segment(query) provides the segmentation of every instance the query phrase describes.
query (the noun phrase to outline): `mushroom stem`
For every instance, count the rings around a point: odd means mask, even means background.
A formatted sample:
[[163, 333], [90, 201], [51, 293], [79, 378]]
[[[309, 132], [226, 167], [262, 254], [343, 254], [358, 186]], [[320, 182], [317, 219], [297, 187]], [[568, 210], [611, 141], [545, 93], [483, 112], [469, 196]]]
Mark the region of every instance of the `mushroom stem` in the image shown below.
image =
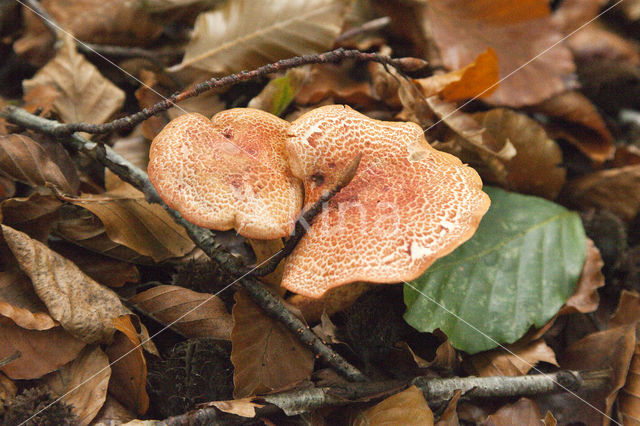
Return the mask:
[[[253, 301], [259, 305], [266, 313], [279, 320], [321, 359], [331, 366], [334, 370], [350, 381], [360, 382], [369, 380], [361, 372], [323, 342], [304, 323], [288, 310], [280, 300], [270, 292], [256, 279], [242, 274], [242, 267], [239, 260], [219, 247], [212, 232], [187, 222], [176, 210], [172, 209], [162, 200], [144, 172], [124, 158], [108, 146], [91, 141], [77, 134], [72, 134], [71, 137], [59, 138], [60, 142], [69, 150], [83, 152], [109, 169], [122, 179], [142, 191], [148, 202], [161, 205], [177, 223], [184, 227], [190, 237], [196, 244], [201, 249], [226, 272], [238, 278], [239, 283], [246, 289]], [[34, 115], [21, 108], [10, 106], [0, 111], [0, 116], [13, 124], [55, 137], [58, 128], [66, 126], [61, 123]]]
[[283, 248], [278, 252], [266, 263], [260, 267], [248, 270], [252, 275], [260, 277], [270, 274], [277, 268], [279, 263], [287, 256], [291, 253], [299, 241], [306, 233], [312, 221], [322, 210], [324, 206], [328, 202], [345, 187], [349, 184], [355, 175], [362, 157], [362, 153], [359, 153], [352, 159], [339, 177], [335, 185], [330, 189], [325, 191], [317, 201], [303, 211], [296, 222], [295, 228], [293, 234], [287, 241]]

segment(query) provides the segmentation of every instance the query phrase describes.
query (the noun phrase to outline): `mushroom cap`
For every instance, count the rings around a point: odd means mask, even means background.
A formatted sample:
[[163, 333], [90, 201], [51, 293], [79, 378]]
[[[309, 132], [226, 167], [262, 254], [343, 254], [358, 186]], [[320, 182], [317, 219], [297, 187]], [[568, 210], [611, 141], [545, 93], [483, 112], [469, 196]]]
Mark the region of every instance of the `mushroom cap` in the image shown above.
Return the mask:
[[310, 228], [286, 261], [282, 284], [288, 290], [310, 297], [320, 297], [329, 289], [352, 282], [391, 283], [414, 279], [424, 272], [435, 260], [449, 253], [473, 235], [490, 204], [490, 199], [482, 190], [482, 181], [474, 169], [462, 164], [457, 157], [436, 150], [428, 144], [420, 127], [414, 123], [386, 122], [372, 119], [343, 105], [330, 105], [309, 111], [291, 124], [287, 141], [290, 165], [293, 174], [303, 180], [306, 206], [314, 203], [324, 191], [331, 187], [348, 164], [359, 153], [363, 153], [359, 167], [352, 181], [328, 202], [328, 206], [313, 221]]
[[302, 205], [302, 186], [299, 180], [291, 175], [288, 165], [285, 143], [289, 126], [288, 122], [266, 112], [254, 109], [240, 108], [223, 111], [213, 116], [211, 120], [197, 113], [185, 114], [171, 121], [154, 139], [150, 149], [149, 178], [163, 200], [171, 207], [179, 211], [186, 220], [200, 226], [216, 230], [228, 230], [232, 228], [245, 237], [259, 239], [270, 239], [284, 237], [291, 233]]

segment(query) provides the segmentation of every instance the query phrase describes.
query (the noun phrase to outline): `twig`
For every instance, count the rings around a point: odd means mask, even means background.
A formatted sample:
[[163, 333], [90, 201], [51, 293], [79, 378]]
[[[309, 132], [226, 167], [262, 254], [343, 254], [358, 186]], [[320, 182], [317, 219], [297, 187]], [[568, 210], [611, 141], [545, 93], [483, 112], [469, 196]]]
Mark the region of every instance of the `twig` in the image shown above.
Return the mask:
[[328, 52], [317, 54], [300, 56], [281, 60], [270, 64], [265, 65], [251, 71], [242, 71], [238, 73], [218, 78], [213, 78], [197, 84], [190, 90], [174, 94], [162, 101], [137, 113], [103, 124], [75, 123], [62, 124], [56, 128], [56, 136], [67, 136], [74, 132], [84, 132], [94, 134], [101, 134], [119, 130], [129, 129], [155, 115], [169, 109], [182, 101], [212, 89], [230, 86], [243, 82], [260, 78], [268, 74], [309, 64], [330, 63], [337, 63], [347, 59], [351, 59], [359, 61], [371, 61], [394, 67], [402, 71], [412, 71], [419, 67], [424, 67], [426, 62], [412, 58], [392, 58], [383, 55], [339, 48]]
[[[241, 278], [239, 282], [246, 290], [254, 302], [258, 304], [268, 315], [279, 320], [315, 353], [317, 357], [325, 361], [340, 374], [351, 381], [365, 381], [366, 377], [362, 373], [324, 343], [299, 319], [289, 311], [279, 299], [263, 287], [260, 282], [246, 274], [244, 267], [239, 260], [229, 253], [219, 248], [211, 231], [199, 227], [188, 222], [175, 210], [167, 206], [161, 199], [145, 173], [113, 150], [108, 146], [93, 142], [77, 134], [59, 139], [69, 149], [83, 152], [104, 165], [122, 179], [143, 192], [147, 201], [161, 205], [174, 219], [179, 225], [183, 226], [191, 239], [212, 259], [217, 262], [224, 271]], [[31, 130], [50, 135], [58, 135], [58, 129], [65, 126], [58, 122], [33, 115], [20, 108], [8, 106], [0, 114], [10, 122]]]
[[[431, 407], [438, 407], [452, 398], [456, 390], [461, 390], [464, 399], [497, 398], [538, 395], [570, 391], [572, 392], [598, 389], [606, 386], [611, 376], [611, 371], [607, 370], [588, 372], [563, 370], [556, 373], [510, 377], [501, 376], [491, 377], [471, 377], [438, 379], [423, 377], [417, 377], [411, 380], [360, 383], [334, 387], [306, 388], [253, 397], [250, 401], [265, 406], [256, 410], [256, 417], [274, 413], [282, 410], [288, 417], [326, 407], [342, 406], [358, 402], [379, 401], [414, 385], [418, 387]], [[204, 422], [224, 417], [215, 407], [211, 406], [202, 409], [166, 419], [155, 424], [164, 426], [187, 424], [196, 417]]]
[[22, 354], [18, 349], [14, 353], [3, 359], [0, 359], [0, 368], [1, 368], [20, 358]]
[[360, 152], [347, 166], [339, 178], [336, 184], [329, 190], [325, 191], [317, 201], [302, 213], [296, 223], [293, 234], [287, 241], [283, 248], [276, 253], [269, 261], [262, 266], [251, 271], [251, 274], [255, 276], [264, 276], [273, 272], [281, 261], [293, 251], [300, 239], [304, 236], [312, 221], [322, 210], [325, 204], [330, 200], [343, 188], [349, 184], [355, 175], [361, 159], [362, 155]]
[[[155, 51], [134, 47], [127, 47], [97, 44], [89, 43], [76, 40], [76, 46], [83, 54], [96, 54], [113, 57], [122, 58], [143, 58], [151, 62], [155, 65], [161, 68], [164, 66], [158, 59], [160, 57], [170, 57], [174, 58], [180, 56], [183, 52], [173, 49], [164, 49]], [[54, 38], [58, 39], [58, 33], [61, 27], [57, 22], [41, 4], [41, 3], [35, 0], [22, 0], [28, 8], [32, 9], [41, 20], [48, 30], [53, 34]]]
[[378, 30], [386, 26], [391, 22], [391, 18], [387, 16], [379, 18], [366, 22], [360, 26], [350, 29], [344, 32], [337, 37], [336, 42], [341, 42], [359, 35], [365, 32]]

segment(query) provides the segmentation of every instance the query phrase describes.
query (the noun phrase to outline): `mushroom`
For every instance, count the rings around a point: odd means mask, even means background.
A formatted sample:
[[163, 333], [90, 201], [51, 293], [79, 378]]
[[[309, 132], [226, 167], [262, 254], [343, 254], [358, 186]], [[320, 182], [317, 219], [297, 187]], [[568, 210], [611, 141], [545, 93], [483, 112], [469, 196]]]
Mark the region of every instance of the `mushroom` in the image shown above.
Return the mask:
[[449, 253], [473, 235], [490, 204], [489, 198], [482, 190], [482, 182], [477, 173], [454, 156], [434, 149], [428, 144], [420, 127], [414, 123], [377, 121], [361, 114], [346, 106], [330, 105], [309, 111], [291, 124], [287, 145], [292, 174], [304, 182], [305, 205], [313, 204], [327, 187], [332, 187], [340, 172], [355, 155], [362, 153], [360, 165], [353, 180], [329, 201], [328, 205], [313, 221], [310, 228], [285, 262], [282, 285], [290, 291], [309, 297], [319, 298], [329, 289], [356, 281], [375, 283], [390, 283], [410, 280], [419, 276], [437, 259]]
[[216, 230], [228, 230], [232, 228], [245, 237], [256, 239], [272, 239], [284, 237], [291, 233], [302, 205], [302, 187], [300, 181], [291, 175], [288, 165], [285, 143], [289, 126], [288, 122], [264, 111], [246, 108], [225, 110], [213, 116], [211, 120], [197, 113], [185, 114], [171, 121], [154, 139], [151, 146], [148, 170], [149, 178], [163, 200], [171, 207], [179, 211], [185, 219], [197, 225]]

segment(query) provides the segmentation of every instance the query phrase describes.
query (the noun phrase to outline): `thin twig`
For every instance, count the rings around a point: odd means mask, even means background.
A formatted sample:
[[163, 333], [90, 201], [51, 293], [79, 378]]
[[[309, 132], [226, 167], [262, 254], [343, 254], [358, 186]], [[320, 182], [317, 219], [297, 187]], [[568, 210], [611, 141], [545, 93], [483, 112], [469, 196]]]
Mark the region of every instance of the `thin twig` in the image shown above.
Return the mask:
[[197, 84], [190, 90], [174, 94], [150, 107], [131, 115], [103, 124], [75, 123], [62, 124], [56, 128], [56, 136], [67, 136], [74, 132], [84, 132], [94, 134], [100, 134], [129, 129], [155, 115], [169, 109], [182, 101], [196, 96], [208, 90], [231, 86], [242, 82], [260, 78], [268, 74], [309, 64], [330, 63], [337, 63], [347, 59], [376, 62], [393, 67], [401, 71], [413, 71], [418, 67], [424, 67], [426, 63], [415, 58], [393, 58], [375, 53], [368, 53], [357, 50], [347, 50], [341, 48], [323, 53], [300, 56], [281, 60], [270, 64], [265, 65], [251, 71], [242, 71], [238, 73], [218, 78], [213, 78]]
[[18, 349], [14, 353], [5, 358], [0, 360], [0, 368], [1, 368], [20, 358], [22, 354]]
[[301, 239], [305, 234], [314, 218], [319, 214], [327, 203], [343, 188], [349, 184], [355, 175], [361, 159], [362, 155], [360, 152], [347, 166], [334, 186], [330, 189], [325, 191], [317, 201], [302, 213], [296, 223], [293, 234], [287, 241], [283, 248], [276, 253], [269, 261], [262, 266], [251, 271], [251, 274], [255, 276], [264, 276], [273, 272], [281, 261], [291, 253]]
[[344, 32], [337, 37], [336, 42], [341, 42], [359, 35], [365, 32], [378, 30], [390, 24], [392, 18], [385, 16], [366, 22], [358, 27], [352, 28]]
[[[456, 390], [462, 390], [462, 397], [468, 400], [483, 398], [498, 398], [539, 395], [566, 392], [568, 388], [572, 392], [599, 389], [606, 386], [611, 376], [611, 371], [604, 370], [592, 372], [563, 370], [556, 373], [510, 377], [503, 376], [489, 377], [473, 377], [436, 379], [423, 376], [404, 381], [400, 380], [351, 384], [332, 387], [306, 388], [253, 397], [250, 402], [265, 405], [257, 409], [255, 418], [281, 411], [290, 416], [312, 411], [320, 408], [342, 406], [359, 402], [374, 402], [388, 397], [414, 385], [420, 389], [431, 407], [439, 407], [452, 398]], [[204, 421], [229, 419], [214, 407], [211, 406], [166, 419], [155, 424], [166, 426], [190, 424], [190, 420], [198, 419]]]
[[[219, 247], [212, 232], [187, 222], [177, 211], [167, 206], [162, 200], [149, 180], [147, 174], [114, 151], [109, 146], [98, 144], [75, 133], [60, 140], [67, 148], [85, 153], [108, 168], [122, 179], [143, 192], [147, 201], [161, 205], [174, 219], [179, 225], [183, 226], [190, 238], [212, 259], [218, 263], [223, 270], [237, 277], [242, 277], [245, 270], [239, 259]], [[363, 381], [367, 380], [363, 374], [325, 344], [299, 319], [288, 310], [281, 301], [254, 278], [247, 276], [238, 281], [253, 300], [270, 316], [279, 320], [320, 358], [326, 362], [340, 374], [351, 381]], [[63, 124], [34, 115], [21, 108], [8, 106], [0, 114], [10, 122], [31, 130], [50, 135], [56, 135]]]

